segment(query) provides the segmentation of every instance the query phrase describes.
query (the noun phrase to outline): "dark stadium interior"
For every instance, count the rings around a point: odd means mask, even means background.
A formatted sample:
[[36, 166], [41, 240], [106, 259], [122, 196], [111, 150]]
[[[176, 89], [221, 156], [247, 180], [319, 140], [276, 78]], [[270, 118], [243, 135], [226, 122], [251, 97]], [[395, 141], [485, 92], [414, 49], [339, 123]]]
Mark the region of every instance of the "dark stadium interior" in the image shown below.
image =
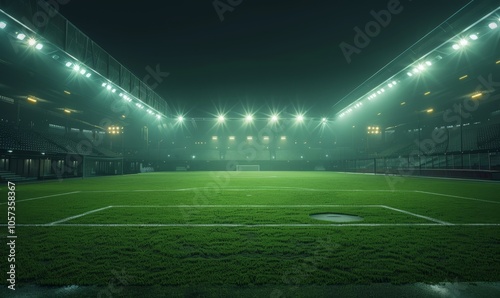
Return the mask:
[[[221, 85], [212, 88], [216, 80], [230, 79], [232, 74], [214, 75], [213, 81], [195, 76], [199, 81], [188, 81], [187, 73], [198, 69], [191, 65], [182, 73], [180, 64], [171, 68], [151, 64], [145, 68], [141, 61], [121, 60], [136, 54], [138, 45], [131, 46], [130, 52], [114, 48], [112, 40], [105, 46], [95, 40], [103, 40], [105, 35], [93, 36], [91, 30], [106, 29], [107, 24], [97, 23], [80, 29], [77, 8], [65, 8], [60, 0], [57, 9], [33, 0], [14, 1], [0, 0], [0, 181], [31, 182], [154, 172], [197, 171], [235, 171], [238, 165], [258, 166], [259, 171], [331, 171], [388, 175], [500, 180], [500, 8], [495, 1], [459, 1], [426, 32], [412, 31], [409, 23], [397, 23], [411, 33], [404, 37], [404, 48], [386, 35], [387, 47], [397, 47], [398, 53], [388, 58], [379, 42], [364, 49], [358, 58], [367, 63], [378, 55], [384, 58], [364, 68], [357, 62], [351, 65], [343, 59], [334, 63], [335, 73], [308, 74], [312, 67], [297, 70], [296, 81], [287, 82], [293, 76], [277, 78], [275, 89], [266, 94], [274, 76], [294, 72], [293, 65], [286, 70], [263, 70], [264, 89], [238, 93], [239, 80], [227, 81], [228, 91]], [[347, 84], [337, 83], [309, 99], [303, 94], [293, 94], [301, 77], [307, 82], [307, 90], [325, 86], [329, 78], [342, 79], [344, 70]], [[224, 32], [231, 31], [229, 13], [223, 23], [215, 12], [206, 22], [215, 28], [220, 22]], [[355, 33], [350, 26], [340, 35], [351, 43]], [[252, 35], [243, 15], [238, 29]], [[157, 57], [161, 53], [145, 49], [140, 55]], [[309, 51], [307, 55], [319, 65], [325, 55], [316, 57]], [[234, 67], [252, 67], [250, 59]], [[371, 18], [355, 20], [360, 28]], [[279, 69], [286, 61], [280, 60], [271, 66]], [[219, 67], [228, 73], [235, 70], [228, 65]], [[244, 82], [241, 89], [252, 90], [251, 83]], [[336, 43], [332, 49], [338, 57], [341, 53]], [[213, 68], [206, 63], [205, 78]], [[431, 8], [429, 0], [418, 9]], [[346, 3], [346, 10], [355, 11], [355, 7]], [[206, 90], [208, 100], [199, 99]], [[255, 67], [263, 67], [267, 62], [260, 61]], [[218, 87], [224, 99], [217, 98]], [[224, 60], [217, 56], [214, 65]], [[308, 64], [306, 58], [296, 64]], [[298, 11], [301, 5], [292, 1]], [[275, 95], [282, 89], [282, 98]], [[235, 12], [244, 10], [243, 4]], [[38, 14], [39, 18], [25, 18]], [[343, 14], [337, 10], [336, 18]]]

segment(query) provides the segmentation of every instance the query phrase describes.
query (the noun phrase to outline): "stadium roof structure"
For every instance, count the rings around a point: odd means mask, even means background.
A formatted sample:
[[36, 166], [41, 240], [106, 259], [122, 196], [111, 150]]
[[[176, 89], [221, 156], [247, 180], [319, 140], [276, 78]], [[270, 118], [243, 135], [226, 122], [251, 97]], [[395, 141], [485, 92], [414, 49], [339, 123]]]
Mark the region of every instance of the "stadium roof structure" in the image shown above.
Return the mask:
[[[117, 123], [132, 116], [148, 122], [161, 118], [174, 123], [181, 121], [220, 121], [243, 121], [266, 121], [278, 116], [280, 120], [312, 121], [323, 123], [332, 120], [340, 124], [360, 120], [386, 127], [394, 127], [408, 121], [408, 116], [424, 111], [433, 111], [435, 115], [441, 115], [462, 100], [481, 97], [481, 118], [500, 114], [497, 97], [491, 96], [496, 90], [494, 75], [500, 66], [500, 56], [496, 51], [500, 34], [500, 7], [490, 1], [472, 1], [463, 8], [409, 48], [335, 104], [332, 110], [320, 115], [309, 115], [302, 111], [238, 111], [212, 111], [213, 118], [192, 118], [188, 115], [171, 113], [165, 100], [155, 93], [153, 84], [148, 86], [148, 80], [140, 80], [62, 16], [56, 12], [49, 14], [33, 1], [3, 1], [0, 13], [0, 71], [8, 74], [0, 86], [0, 94], [3, 101], [23, 101], [26, 106], [38, 108], [53, 114], [76, 118], [81, 122], [95, 125], [105, 119], [112, 118], [110, 122]], [[46, 17], [37, 19], [43, 26], [25, 17], [45, 13]]]
[[[105, 125], [98, 125], [105, 119], [115, 123], [131, 115], [143, 118], [164, 118], [168, 112], [168, 104], [154, 91], [155, 81], [149, 77], [139, 78], [132, 73], [76, 27], [52, 8], [37, 4], [37, 1], [1, 1], [0, 20], [0, 69], [4, 76], [0, 90], [3, 101], [13, 103], [18, 100], [26, 106], [56, 115], [70, 116], [78, 121], [103, 128]], [[34, 16], [30, 20], [25, 16]]]
[[335, 118], [341, 121], [351, 118], [363, 118], [378, 119], [376, 123], [383, 123], [387, 126], [405, 121], [409, 113], [434, 112], [442, 113], [464, 100], [471, 99], [481, 99], [481, 105], [490, 113], [481, 115], [486, 117], [500, 113], [496, 98], [492, 94], [496, 91], [494, 74], [499, 72], [500, 56], [497, 51], [500, 34], [500, 8], [492, 3], [472, 1], [466, 6], [421, 39], [352, 91], [335, 105]]

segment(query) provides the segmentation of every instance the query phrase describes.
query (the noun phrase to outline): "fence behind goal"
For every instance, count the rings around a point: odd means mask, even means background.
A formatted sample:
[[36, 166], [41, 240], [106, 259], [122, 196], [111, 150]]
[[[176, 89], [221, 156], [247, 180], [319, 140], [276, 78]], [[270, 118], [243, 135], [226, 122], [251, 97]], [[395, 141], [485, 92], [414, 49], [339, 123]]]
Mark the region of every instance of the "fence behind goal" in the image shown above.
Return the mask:
[[260, 171], [260, 165], [236, 165], [236, 171]]

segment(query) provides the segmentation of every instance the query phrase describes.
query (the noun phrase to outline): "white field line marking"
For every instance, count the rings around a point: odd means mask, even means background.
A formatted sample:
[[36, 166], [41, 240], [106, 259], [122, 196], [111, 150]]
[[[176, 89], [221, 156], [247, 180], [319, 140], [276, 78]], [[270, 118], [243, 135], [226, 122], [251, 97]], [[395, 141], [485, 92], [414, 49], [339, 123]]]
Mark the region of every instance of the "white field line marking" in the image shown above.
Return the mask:
[[[445, 225], [437, 223], [386, 223], [388, 224], [382, 223], [378, 224], [374, 223], [370, 224], [356, 223], [358, 224], [54, 224], [16, 224], [16, 226], [25, 227], [246, 227], [250, 228], [257, 227], [408, 227], [419, 226], [440, 227], [444, 227]], [[472, 226], [479, 227], [477, 226], [488, 227], [492, 226], [496, 227], [500, 227], [500, 223], [466, 223], [462, 224], [454, 224], [453, 227], [467, 227]], [[6, 224], [0, 224], [0, 226], [5, 227], [8, 225]]]
[[429, 194], [439, 196], [443, 196], [447, 197], [456, 198], [467, 200], [477, 201], [490, 203], [499, 204], [500, 204], [500, 202], [496, 201], [485, 200], [473, 198], [459, 196], [453, 195], [444, 194], [440, 193], [429, 192], [423, 191], [414, 191], [418, 193]]
[[101, 211], [107, 209], [112, 208], [112, 206], [109, 206], [105, 207], [93, 210], [77, 215], [73, 216], [57, 221], [47, 224], [50, 225], [56, 225], [60, 223], [64, 222], [81, 217], [85, 216], [89, 214]]
[[98, 190], [80, 191], [83, 193], [112, 193], [135, 192], [179, 192], [188, 191], [205, 190], [209, 190], [216, 189], [222, 191], [258, 191], [281, 190], [295, 191], [299, 190], [308, 191], [312, 191], [339, 192], [377, 192], [410, 193], [415, 192], [410, 190], [374, 190], [352, 189], [315, 189], [311, 188], [289, 187], [277, 187], [273, 186], [273, 187], [242, 188], [227, 188], [207, 187], [193, 188], [171, 189], [159, 189], [127, 190]]
[[384, 208], [386, 208], [391, 210], [396, 211], [410, 215], [421, 218], [438, 223], [444, 225], [454, 225], [454, 224], [436, 219], [426, 216], [421, 215], [403, 210], [387, 206], [383, 205], [381, 206]]
[[[81, 192], [79, 191], [73, 191], [75, 192], [71, 192], [58, 194], [51, 195], [39, 197], [24, 199], [20, 200], [16, 200], [16, 203], [19, 202], [29, 201], [41, 199], [55, 197], [59, 196], [68, 195], [79, 193]], [[7, 202], [3, 202], [5, 203], [0, 203], [0, 205], [7, 204]]]
[[378, 208], [385, 208], [381, 205], [114, 205], [109, 207], [118, 208], [310, 208], [319, 207], [323, 208], [328, 207], [343, 207], [356, 208], [354, 207], [367, 208], [373, 207]]

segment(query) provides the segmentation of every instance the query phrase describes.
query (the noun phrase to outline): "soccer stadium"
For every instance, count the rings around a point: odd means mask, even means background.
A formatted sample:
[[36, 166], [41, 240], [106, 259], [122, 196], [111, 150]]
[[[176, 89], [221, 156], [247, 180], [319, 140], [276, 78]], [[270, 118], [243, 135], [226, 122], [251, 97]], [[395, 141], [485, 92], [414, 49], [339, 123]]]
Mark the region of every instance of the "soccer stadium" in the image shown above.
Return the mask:
[[[109, 23], [98, 22], [99, 14], [110, 14], [107, 4], [85, 4], [74, 1], [0, 0], [0, 235], [2, 240], [0, 296], [5, 297], [318, 297], [500, 297], [500, 5], [495, 1], [457, 1], [432, 5], [396, 0], [337, 5], [335, 19], [325, 17], [332, 7], [314, 8], [295, 0], [281, 7], [243, 1], [208, 1], [175, 6], [203, 23], [203, 34], [193, 35], [198, 27], [183, 26], [183, 15], [140, 6], [117, 13]], [[178, 36], [178, 56], [171, 58], [173, 68], [147, 59], [162, 51], [137, 44], [119, 49], [120, 38], [137, 33], [133, 28], [146, 8], [169, 24], [162, 34]], [[292, 51], [303, 59], [288, 67], [284, 64], [293, 52], [255, 42], [274, 39], [273, 30], [289, 32], [297, 47]], [[331, 42], [334, 47], [308, 50], [314, 43], [309, 30], [329, 31], [327, 24], [337, 24], [340, 38]], [[233, 53], [237, 43], [222, 37], [240, 35], [254, 45], [252, 59]], [[201, 41], [230, 48], [219, 56], [208, 46], [194, 47]], [[332, 78], [323, 75], [331, 62], [341, 83], [327, 82]], [[303, 80], [310, 98], [292, 95]], [[241, 83], [237, 79], [251, 77], [255, 67], [263, 80]], [[257, 15], [266, 27], [251, 27], [246, 22]], [[220, 72], [214, 72], [210, 64], [194, 65], [214, 58]], [[410, 28], [418, 19], [432, 27]], [[197, 94], [206, 94], [207, 101], [188, 99]], [[285, 95], [282, 99], [265, 97], [275, 91]], [[225, 74], [227, 89], [215, 84]], [[325, 82], [324, 97], [313, 95]], [[311, 64], [308, 69], [318, 69], [316, 75], [299, 67]], [[289, 77], [276, 77], [277, 71], [292, 73]], [[124, 1], [112, 3], [115, 7], [130, 6]], [[217, 92], [232, 99], [218, 101]], [[432, 10], [432, 17], [418, 12]], [[363, 16], [349, 22], [353, 14]], [[244, 76], [228, 70], [240, 69]], [[315, 18], [314, 27], [305, 26]], [[283, 33], [278, 44], [288, 38]]]

